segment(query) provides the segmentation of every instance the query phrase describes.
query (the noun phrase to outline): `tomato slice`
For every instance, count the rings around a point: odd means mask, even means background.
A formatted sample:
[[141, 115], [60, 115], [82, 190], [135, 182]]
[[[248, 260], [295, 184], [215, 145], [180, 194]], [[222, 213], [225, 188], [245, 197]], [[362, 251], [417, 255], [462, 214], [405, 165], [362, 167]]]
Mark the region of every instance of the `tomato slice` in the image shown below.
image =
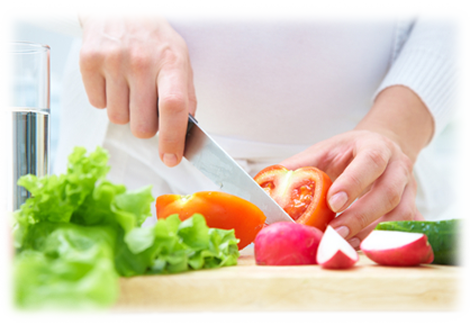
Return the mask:
[[324, 232], [328, 224], [336, 215], [328, 206], [326, 198], [328, 190], [332, 182], [326, 173], [314, 167], [303, 167], [293, 171], [288, 169], [281, 165], [272, 165], [259, 172], [254, 178], [257, 183], [298, 223], [316, 227]]
[[4, 253], [3, 254], [10, 258], [13, 256], [13, 249], [11, 245], [10, 226], [9, 228], [7, 222], [3, 214], [5, 210], [4, 205], [0, 205], [0, 254]]
[[237, 247], [241, 249], [253, 242], [258, 232], [263, 228], [266, 218], [263, 212], [257, 206], [250, 202], [239, 197], [222, 192], [212, 191], [201, 191], [188, 196], [172, 194], [161, 195], [157, 198], [156, 203], [157, 219], [164, 219], [173, 214], [178, 214], [180, 219], [184, 220], [190, 217], [195, 213], [199, 213], [203, 215], [208, 226], [212, 228], [228, 229], [234, 229], [236, 238], [241, 239]]

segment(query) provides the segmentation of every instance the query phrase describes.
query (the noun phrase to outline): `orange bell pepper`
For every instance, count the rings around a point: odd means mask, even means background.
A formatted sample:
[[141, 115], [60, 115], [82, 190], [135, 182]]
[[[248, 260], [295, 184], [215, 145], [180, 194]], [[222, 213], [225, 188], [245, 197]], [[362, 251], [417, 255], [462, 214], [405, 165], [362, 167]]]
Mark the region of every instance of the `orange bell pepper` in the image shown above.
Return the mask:
[[159, 196], [156, 201], [157, 219], [164, 219], [173, 214], [178, 214], [180, 219], [184, 220], [196, 213], [202, 214], [204, 217], [208, 226], [212, 228], [231, 229], [235, 229], [235, 237], [239, 239], [238, 248], [241, 249], [253, 242], [257, 234], [263, 227], [266, 218], [263, 212], [257, 206], [250, 202], [239, 197], [222, 192], [212, 191], [201, 191], [188, 196], [173, 194], [168, 194]]

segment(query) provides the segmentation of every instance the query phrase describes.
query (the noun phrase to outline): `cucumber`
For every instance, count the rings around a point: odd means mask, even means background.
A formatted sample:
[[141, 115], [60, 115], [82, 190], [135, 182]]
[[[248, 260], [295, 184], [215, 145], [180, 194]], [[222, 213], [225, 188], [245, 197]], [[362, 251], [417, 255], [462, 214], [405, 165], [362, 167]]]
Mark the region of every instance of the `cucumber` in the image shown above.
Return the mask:
[[449, 219], [451, 220], [433, 221], [395, 221], [379, 223], [375, 229], [380, 230], [386, 230], [419, 233], [424, 233], [428, 237], [428, 241], [433, 249], [434, 255], [434, 260], [431, 264], [452, 265], [459, 265], [459, 234], [462, 227], [462, 223], [460, 219]]

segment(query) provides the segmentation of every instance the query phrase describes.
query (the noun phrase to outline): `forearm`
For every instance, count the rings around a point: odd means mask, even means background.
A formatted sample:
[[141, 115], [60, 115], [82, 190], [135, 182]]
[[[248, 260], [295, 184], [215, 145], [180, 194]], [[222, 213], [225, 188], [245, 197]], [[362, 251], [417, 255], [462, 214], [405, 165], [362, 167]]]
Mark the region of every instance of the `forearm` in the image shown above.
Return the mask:
[[393, 86], [383, 90], [377, 97], [374, 104], [369, 112], [360, 123], [356, 126], [355, 130], [367, 130], [379, 133], [390, 139], [399, 145], [403, 151], [411, 160], [414, 164], [419, 153], [429, 142], [432, 137], [434, 130], [434, 121], [432, 115], [422, 101], [413, 91], [406, 87], [402, 86]]

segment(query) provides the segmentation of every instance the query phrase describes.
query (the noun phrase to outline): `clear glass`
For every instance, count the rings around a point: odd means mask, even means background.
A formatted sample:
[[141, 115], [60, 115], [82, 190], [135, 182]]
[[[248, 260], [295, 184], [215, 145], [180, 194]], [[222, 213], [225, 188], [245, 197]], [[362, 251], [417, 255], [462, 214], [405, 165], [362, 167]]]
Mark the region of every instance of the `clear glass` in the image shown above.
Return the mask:
[[31, 194], [23, 188], [17, 185], [18, 179], [22, 176], [28, 174], [43, 176], [49, 173], [50, 127], [50, 46], [27, 42], [11, 42], [9, 49], [10, 75], [7, 81], [10, 87], [9, 106], [12, 122], [12, 180], [12, 210], [18, 209]]

